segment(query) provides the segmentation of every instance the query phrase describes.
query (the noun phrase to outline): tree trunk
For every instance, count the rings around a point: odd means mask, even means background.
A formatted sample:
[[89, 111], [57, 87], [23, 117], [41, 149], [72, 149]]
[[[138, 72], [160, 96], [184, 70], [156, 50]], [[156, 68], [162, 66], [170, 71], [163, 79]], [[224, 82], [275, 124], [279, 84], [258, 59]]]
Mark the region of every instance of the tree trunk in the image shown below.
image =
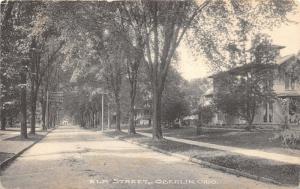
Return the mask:
[[46, 123], [46, 102], [43, 98], [40, 103], [41, 103], [42, 113], [42, 128], [44, 131], [47, 130]]
[[153, 139], [161, 139], [163, 138], [162, 134], [161, 123], [161, 94], [157, 86], [154, 86], [153, 95], [152, 115], [152, 129]]
[[35, 93], [35, 89], [31, 94], [31, 128], [30, 132], [31, 134], [35, 134], [36, 120], [36, 105], [37, 97]]
[[100, 123], [100, 110], [98, 110], [97, 113], [97, 120], [96, 127], [99, 127]]
[[80, 126], [83, 127], [84, 125], [84, 116], [82, 112], [80, 112]]
[[247, 127], [245, 129], [248, 131], [252, 131], [250, 130], [254, 129], [253, 123], [255, 114], [256, 108], [251, 109], [250, 107], [248, 111], [249, 111], [248, 115], [249, 114], [247, 123], [248, 123]]
[[120, 104], [120, 100], [119, 95], [116, 95], [116, 100], [115, 98], [116, 102], [116, 129], [117, 131], [121, 131], [121, 115]]
[[135, 119], [134, 121], [135, 115], [135, 109], [134, 111], [136, 92], [137, 88], [137, 84], [138, 72], [141, 61], [142, 63], [142, 58], [144, 53], [143, 48], [144, 50], [143, 40], [144, 39], [140, 36], [137, 37], [138, 41], [138, 47], [136, 52], [137, 54], [135, 59], [132, 65], [130, 64], [127, 65], [128, 76], [130, 85], [130, 106], [128, 132], [129, 136], [131, 134], [136, 134], [135, 127]]
[[2, 110], [1, 117], [1, 130], [5, 130], [6, 128], [6, 121], [7, 123], [6, 118], [6, 114], [5, 110]]
[[90, 126], [90, 128], [93, 128], [93, 114], [92, 109], [89, 114]]
[[27, 110], [26, 93], [26, 75], [25, 71], [21, 71], [21, 83], [23, 84], [21, 88], [20, 100], [21, 102], [20, 108], [21, 110], [21, 137], [26, 138], [27, 138]]
[[[134, 121], [135, 113], [134, 107], [135, 103], [135, 95], [132, 94], [131, 96], [130, 111], [129, 119], [128, 134], [132, 135], [130, 134], [136, 134], [135, 127], [135, 119]], [[133, 91], [132, 92], [133, 94]]]
[[[31, 129], [30, 133], [33, 134], [35, 134], [35, 129], [36, 119], [35, 121], [36, 115], [36, 108], [37, 92], [36, 90], [38, 86], [36, 85], [37, 75], [38, 70], [37, 69], [37, 61], [36, 56], [34, 51], [31, 51], [31, 72], [32, 74], [30, 78], [31, 78], [31, 95], [30, 93], [31, 99]], [[33, 38], [31, 44], [31, 48], [36, 48], [36, 42], [35, 38]]]
[[109, 102], [108, 105], [108, 113], [107, 117], [109, 118], [107, 118], [108, 124], [107, 122], [108, 126], [108, 129], [111, 129], [111, 124], [110, 111]]
[[49, 123], [48, 127], [51, 128], [53, 127], [53, 113], [51, 107], [49, 109], [49, 115], [48, 113], [49, 118], [47, 119], [49, 119]]
[[9, 119], [9, 126], [12, 127], [13, 127], [13, 119], [12, 115]]
[[92, 114], [93, 124], [93, 128], [95, 128], [95, 111], [93, 110]]
[[203, 121], [203, 116], [202, 118], [203, 113], [203, 109], [202, 108], [198, 115], [199, 119], [199, 123], [197, 123], [197, 129], [196, 134], [199, 135], [202, 133]]
[[99, 122], [99, 112], [100, 111], [96, 110], [95, 119], [95, 128], [98, 128]]
[[90, 127], [90, 115], [88, 111], [87, 116], [87, 127]]
[[250, 131], [254, 128], [251, 122], [248, 122], [248, 124], [246, 128], [244, 128], [248, 131]]
[[248, 131], [252, 131], [250, 130], [254, 129], [253, 123], [254, 117], [253, 115], [248, 121], [247, 123], [248, 123], [247, 127], [245, 129]]
[[56, 126], [56, 122], [57, 118], [56, 120], [57, 116], [56, 118], [56, 112], [54, 111], [52, 115], [53, 119], [53, 128]]

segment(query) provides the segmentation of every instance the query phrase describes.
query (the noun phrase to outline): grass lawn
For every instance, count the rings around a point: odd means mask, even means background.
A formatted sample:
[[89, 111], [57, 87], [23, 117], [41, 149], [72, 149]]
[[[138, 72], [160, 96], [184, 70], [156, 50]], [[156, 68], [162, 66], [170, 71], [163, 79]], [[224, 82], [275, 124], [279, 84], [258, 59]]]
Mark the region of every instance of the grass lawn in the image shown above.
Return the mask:
[[1, 163], [10, 158], [14, 156], [15, 154], [14, 153], [10, 153], [0, 152], [0, 163]]
[[[296, 146], [287, 146], [283, 145], [279, 139], [273, 139], [275, 135], [279, 131], [266, 131], [258, 130], [250, 131], [240, 130], [232, 129], [234, 130], [226, 129], [211, 129], [203, 128], [201, 135], [196, 135], [196, 128], [190, 127], [182, 127], [177, 129], [167, 128], [163, 128], [163, 134], [166, 136], [181, 138], [197, 141], [205, 142], [222, 145], [252, 149], [256, 149], [265, 151], [269, 152], [280, 153], [290, 155], [295, 155], [300, 157], [300, 145]], [[151, 133], [151, 128], [143, 128], [138, 130], [140, 131], [150, 133]]]
[[159, 141], [155, 141], [148, 137], [143, 136], [139, 134], [134, 135], [130, 136], [125, 133], [121, 132], [109, 131], [111, 132], [106, 132], [107, 135], [112, 137], [117, 136], [124, 140], [129, 139], [139, 143], [144, 144], [158, 148], [170, 152], [177, 153], [188, 156], [196, 158], [210, 163], [244, 172], [261, 177], [268, 178], [287, 185], [297, 185], [298, 181], [299, 167], [295, 165], [288, 164], [257, 158], [245, 156], [225, 151], [202, 147], [187, 144], [168, 140], [164, 139]]

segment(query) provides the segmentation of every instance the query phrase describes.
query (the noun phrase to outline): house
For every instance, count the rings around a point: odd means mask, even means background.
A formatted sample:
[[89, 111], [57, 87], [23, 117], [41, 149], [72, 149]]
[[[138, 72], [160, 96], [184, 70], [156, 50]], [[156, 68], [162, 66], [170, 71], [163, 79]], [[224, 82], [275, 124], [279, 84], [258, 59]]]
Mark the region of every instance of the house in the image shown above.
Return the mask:
[[140, 104], [136, 106], [138, 107], [134, 107], [135, 115], [134, 119], [136, 125], [151, 125], [151, 114], [152, 116], [151, 109], [152, 100], [151, 96], [151, 92], [145, 89], [144, 88], [143, 94], [139, 97], [141, 97], [141, 103], [138, 103]]
[[[271, 103], [266, 102], [261, 104], [257, 109], [253, 123], [255, 125], [263, 125], [267, 126], [282, 125], [287, 122], [290, 125], [300, 126], [300, 75], [299, 77], [300, 69], [300, 52], [296, 55], [290, 55], [283, 57], [278, 57], [275, 64], [248, 64], [231, 69], [224, 72], [220, 72], [209, 77], [212, 81], [213, 85], [212, 90], [207, 92], [203, 97], [206, 104], [210, 104], [215, 94], [222, 91], [221, 82], [227, 74], [233, 75], [239, 77], [250, 71], [264, 69], [270, 70], [274, 75], [274, 81], [272, 81], [273, 90], [277, 98]], [[236, 116], [230, 116], [220, 111], [217, 111], [209, 123], [213, 125], [221, 125], [244, 124], [247, 122], [240, 117]]]
[[143, 108], [135, 108], [135, 124], [138, 125], [150, 125], [151, 123], [151, 113], [150, 108], [145, 107]]

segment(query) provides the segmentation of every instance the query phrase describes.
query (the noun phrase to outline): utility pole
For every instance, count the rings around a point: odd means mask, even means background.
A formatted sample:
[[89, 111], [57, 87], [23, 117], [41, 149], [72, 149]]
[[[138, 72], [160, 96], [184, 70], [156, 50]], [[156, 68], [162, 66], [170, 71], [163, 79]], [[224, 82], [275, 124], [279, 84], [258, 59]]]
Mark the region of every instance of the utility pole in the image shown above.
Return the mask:
[[109, 102], [108, 104], [108, 119], [107, 117], [108, 124], [107, 122], [108, 126], [108, 129], [110, 129], [110, 111]]

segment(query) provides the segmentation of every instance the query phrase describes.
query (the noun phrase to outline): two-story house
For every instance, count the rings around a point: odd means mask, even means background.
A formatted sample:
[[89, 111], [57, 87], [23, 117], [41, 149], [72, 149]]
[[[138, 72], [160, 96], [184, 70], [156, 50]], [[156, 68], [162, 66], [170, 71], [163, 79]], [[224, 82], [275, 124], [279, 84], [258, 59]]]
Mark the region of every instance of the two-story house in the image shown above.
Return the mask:
[[[261, 104], [257, 109], [254, 119], [253, 124], [256, 125], [281, 125], [287, 122], [291, 125], [296, 125], [300, 126], [300, 57], [300, 53], [297, 55], [290, 55], [283, 57], [277, 58], [276, 64], [270, 65], [266, 65], [248, 64], [228, 70], [229, 71], [218, 73], [209, 77], [213, 80], [213, 90], [205, 95], [208, 102], [211, 101], [216, 93], [223, 87], [220, 84], [225, 74], [232, 74], [236, 76], [246, 72], [250, 70], [257, 69], [269, 69], [273, 71], [274, 75], [274, 81], [272, 82], [273, 88], [277, 98], [271, 103], [266, 102]], [[212, 126], [213, 125], [245, 124], [247, 122], [240, 117], [234, 116], [230, 116], [218, 110], [211, 121]], [[262, 65], [265, 68], [261, 68]]]

